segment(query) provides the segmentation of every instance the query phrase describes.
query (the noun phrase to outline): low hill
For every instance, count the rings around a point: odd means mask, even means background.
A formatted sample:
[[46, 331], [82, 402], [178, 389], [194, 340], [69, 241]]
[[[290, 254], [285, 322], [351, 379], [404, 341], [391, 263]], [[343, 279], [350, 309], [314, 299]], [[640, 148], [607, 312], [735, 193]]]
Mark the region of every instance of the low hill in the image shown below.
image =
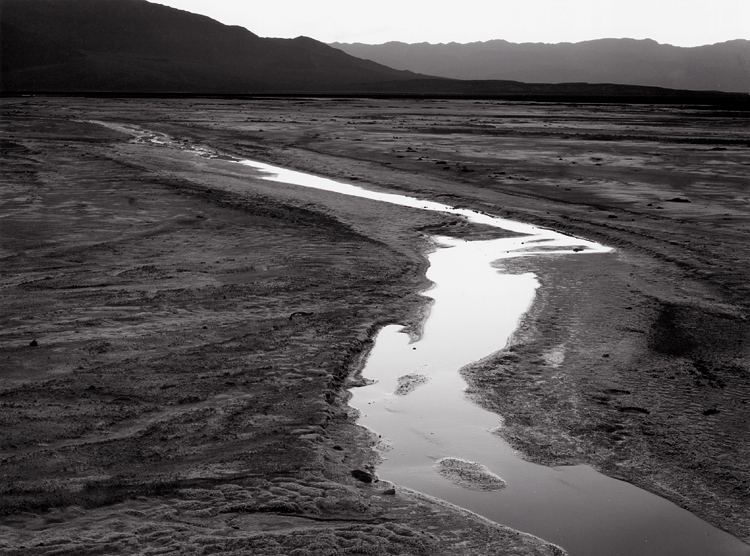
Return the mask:
[[518, 44], [500, 40], [462, 44], [455, 43], [441, 44], [391, 42], [379, 45], [332, 43], [331, 45], [355, 56], [371, 60], [399, 69], [405, 69], [436, 76], [472, 80], [513, 80], [525, 82], [559, 83], [572, 82], [607, 83], [705, 91], [748, 92], [750, 88], [750, 40], [738, 40], [692, 48], [677, 47], [648, 40], [618, 39], [603, 39], [576, 43], [545, 44], [541, 43], [526, 43]]

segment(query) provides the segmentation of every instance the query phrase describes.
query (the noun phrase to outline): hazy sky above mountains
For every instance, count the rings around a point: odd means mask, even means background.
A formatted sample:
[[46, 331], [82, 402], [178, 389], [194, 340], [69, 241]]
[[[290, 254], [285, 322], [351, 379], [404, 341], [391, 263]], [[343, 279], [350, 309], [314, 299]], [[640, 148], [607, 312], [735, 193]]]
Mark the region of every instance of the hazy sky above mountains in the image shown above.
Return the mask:
[[242, 26], [261, 36], [289, 38], [304, 35], [325, 42], [359, 42], [375, 44], [396, 40], [406, 42], [468, 42], [503, 39], [513, 42], [575, 42], [600, 38], [646, 38], [679, 46], [696, 46], [740, 38], [750, 39], [750, 0], [382, 0], [359, 1], [345, 0], [267, 0], [262, 2], [243, 0], [150, 0], [157, 3], [208, 16], [223, 23]]

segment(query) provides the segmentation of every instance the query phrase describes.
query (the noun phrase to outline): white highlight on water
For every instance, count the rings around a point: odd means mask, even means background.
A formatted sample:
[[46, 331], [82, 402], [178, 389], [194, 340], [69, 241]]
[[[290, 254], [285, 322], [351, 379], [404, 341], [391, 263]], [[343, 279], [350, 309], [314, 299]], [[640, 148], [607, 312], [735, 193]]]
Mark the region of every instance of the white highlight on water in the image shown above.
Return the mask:
[[[376, 383], [353, 390], [350, 404], [361, 411], [359, 423], [383, 436], [390, 447], [377, 471], [383, 478], [454, 503], [495, 521], [534, 534], [564, 547], [573, 556], [625, 555], [630, 556], [709, 556], [750, 554], [748, 546], [670, 502], [627, 483], [604, 476], [588, 466], [549, 468], [524, 461], [491, 431], [497, 429], [501, 419], [466, 399], [463, 393], [466, 386], [458, 370], [502, 349], [533, 300], [538, 283], [533, 274], [502, 274], [492, 265], [500, 260], [522, 256], [579, 256], [612, 251], [608, 247], [539, 227], [403, 195], [372, 191], [356, 186], [248, 160], [240, 162], [264, 173], [263, 179], [329, 191], [419, 209], [460, 216], [472, 222], [528, 235], [521, 237], [476, 241], [437, 237], [438, 248], [428, 256], [427, 278], [436, 285], [424, 294], [434, 300], [420, 340], [412, 343], [397, 325], [381, 330], [362, 374]], [[433, 463], [447, 457], [461, 458], [484, 465], [508, 483], [506, 489], [481, 493], [461, 486], [438, 474]], [[415, 373], [427, 375], [430, 379], [405, 396], [396, 395], [399, 377]]]
[[[250, 160], [232, 160], [259, 171], [262, 179], [463, 217], [469, 221], [527, 235], [520, 237], [475, 241], [436, 237], [437, 250], [430, 254], [427, 277], [436, 285], [424, 294], [435, 300], [420, 339], [414, 343], [398, 326], [387, 326], [379, 333], [362, 375], [377, 380], [369, 386], [353, 389], [351, 405], [361, 411], [360, 423], [383, 436], [382, 446], [388, 446], [378, 472], [383, 478], [453, 503], [498, 522], [534, 534], [563, 546], [573, 556], [594, 556], [613, 554], [629, 556], [750, 556], [750, 547], [666, 500], [624, 482], [609, 478], [586, 466], [550, 468], [526, 462], [493, 432], [502, 426], [502, 418], [468, 401], [463, 393], [466, 386], [458, 370], [503, 348], [532, 301], [538, 284], [533, 274], [502, 274], [493, 264], [503, 259], [522, 256], [576, 256], [607, 253], [611, 249], [587, 240], [470, 210], [396, 194], [375, 191]], [[479, 463], [508, 483], [503, 490], [484, 492], [463, 488], [436, 473], [434, 463], [447, 456]], [[123, 124], [92, 122], [135, 136], [139, 142], [188, 150], [206, 158], [229, 158], [209, 148], [176, 142], [166, 135]], [[400, 377], [413, 373], [430, 377], [405, 395], [396, 395]], [[563, 353], [549, 355], [553, 368], [560, 365]]]

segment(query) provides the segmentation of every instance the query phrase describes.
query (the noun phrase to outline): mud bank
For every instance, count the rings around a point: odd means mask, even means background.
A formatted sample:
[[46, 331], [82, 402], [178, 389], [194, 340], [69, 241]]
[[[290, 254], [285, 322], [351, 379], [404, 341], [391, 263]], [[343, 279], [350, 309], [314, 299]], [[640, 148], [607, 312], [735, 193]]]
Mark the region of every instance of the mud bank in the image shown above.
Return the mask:
[[[478, 553], [488, 547], [499, 553], [560, 554], [555, 546], [406, 491], [387, 496], [382, 485], [360, 481], [351, 472], [369, 470], [373, 460], [368, 438], [355, 426], [346, 407], [344, 382], [378, 325], [392, 318], [412, 319], [424, 304], [415, 293], [424, 287], [420, 244], [401, 245], [396, 228], [371, 238], [321, 209], [262, 192], [247, 193], [247, 173], [238, 178], [201, 160], [196, 165], [180, 155], [154, 155], [114, 131], [35, 108], [30, 112], [4, 105], [2, 149], [2, 313], [0, 402], [2, 406], [0, 548], [4, 554], [128, 554], [151, 551], [274, 554], [320, 554], [333, 549], [412, 554]], [[411, 221], [416, 226], [439, 225], [439, 218]], [[355, 206], [338, 210], [369, 216]]]

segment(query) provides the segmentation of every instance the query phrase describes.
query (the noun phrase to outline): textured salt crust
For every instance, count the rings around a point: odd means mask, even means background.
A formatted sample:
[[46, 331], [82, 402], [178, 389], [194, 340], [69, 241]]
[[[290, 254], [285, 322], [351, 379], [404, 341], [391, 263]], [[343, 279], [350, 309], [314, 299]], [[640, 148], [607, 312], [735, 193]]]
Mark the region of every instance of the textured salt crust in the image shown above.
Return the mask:
[[[365, 198], [372, 198], [385, 202], [429, 210], [435, 210], [449, 214], [453, 214], [463, 216], [470, 222], [491, 224], [483, 219], [492, 217], [482, 214], [474, 215], [465, 214], [464, 210], [434, 203], [421, 201], [413, 198], [405, 198], [405, 200], [400, 202], [392, 195], [379, 195], [376, 197], [371, 197], [367, 194], [363, 195], [357, 187], [345, 186], [345, 190], [338, 189], [331, 189], [343, 194], [353, 195]], [[150, 132], [143, 132], [136, 141], [141, 142], [147, 142], [164, 146], [174, 146], [179, 148], [188, 149], [194, 152], [198, 155], [208, 158], [220, 158], [242, 163], [259, 170], [263, 171], [272, 172], [272, 167], [248, 161], [241, 161], [232, 157], [219, 156], [215, 152], [205, 148], [192, 148], [188, 146], [175, 143], [170, 143], [164, 140], [170, 140], [166, 135], [156, 133], [149, 135]], [[277, 174], [276, 177], [270, 177], [260, 176], [265, 179], [269, 179], [273, 181], [279, 181], [323, 189], [332, 190], [317, 184], [313, 185], [296, 181], [299, 173], [293, 172], [287, 172], [288, 176], [286, 179]], [[556, 253], [562, 253], [586, 251], [591, 252], [606, 252], [606, 247], [604, 250], [590, 249], [584, 240], [579, 240], [580, 244], [571, 249], [566, 249], [569, 245], [560, 243], [561, 250], [555, 250]], [[536, 249], [528, 251], [529, 247], [522, 248], [518, 247], [512, 250], [512, 255], [510, 249], [506, 252], [511, 256], [539, 254], [545, 254], [550, 252], [546, 244], [540, 249]], [[547, 243], [553, 240], [553, 236], [536, 239], [528, 239], [520, 244], [532, 244], [543, 242]], [[533, 230], [539, 230], [538, 228], [532, 227], [526, 227], [530, 231], [524, 232], [521, 231], [521, 227], [525, 225], [520, 225], [516, 232], [520, 233], [527, 233], [533, 236], [534, 234]], [[484, 466], [470, 462], [463, 462], [466, 464], [478, 466], [480, 471]], [[445, 247], [453, 247], [455, 242], [451, 242], [445, 241], [451, 245], [445, 245]], [[553, 362], [557, 358], [555, 353], [551, 354]], [[493, 219], [499, 223], [501, 219]], [[445, 458], [451, 460], [456, 458]], [[138, 130], [129, 130], [131, 132]], [[496, 477], [501, 481], [500, 477]]]
[[493, 473], [486, 467], [482, 464], [461, 459], [448, 457], [438, 460], [435, 464], [435, 468], [439, 474], [458, 485], [472, 490], [485, 491], [494, 491], [503, 489], [506, 483], [503, 479]]

